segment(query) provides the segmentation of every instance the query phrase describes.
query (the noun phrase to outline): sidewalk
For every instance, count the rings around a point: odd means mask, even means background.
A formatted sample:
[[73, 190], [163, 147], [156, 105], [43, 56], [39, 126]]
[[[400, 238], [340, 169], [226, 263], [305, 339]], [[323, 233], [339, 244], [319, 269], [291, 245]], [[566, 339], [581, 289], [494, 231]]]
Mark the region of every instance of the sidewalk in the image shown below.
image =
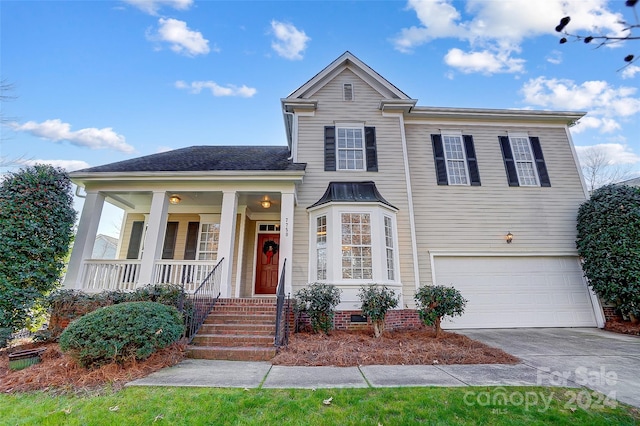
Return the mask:
[[463, 365], [381, 365], [350, 367], [304, 367], [272, 365], [268, 362], [250, 362], [186, 359], [175, 366], [163, 369], [144, 378], [130, 382], [126, 386], [181, 386], [204, 387], [255, 388], [353, 388], [376, 387], [429, 386], [520, 386], [549, 384], [548, 374], [531, 366], [523, 364], [510, 365], [498, 364]]

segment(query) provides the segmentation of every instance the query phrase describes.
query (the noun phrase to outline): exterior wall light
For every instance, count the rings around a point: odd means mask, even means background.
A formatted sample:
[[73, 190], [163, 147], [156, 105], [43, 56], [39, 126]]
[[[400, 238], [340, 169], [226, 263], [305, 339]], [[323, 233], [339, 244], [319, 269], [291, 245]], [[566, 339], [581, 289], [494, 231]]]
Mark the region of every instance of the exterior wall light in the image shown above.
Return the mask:
[[508, 244], [512, 243], [513, 239], [513, 234], [510, 232], [509, 231], [506, 235], [506, 241]]
[[266, 209], [270, 208], [271, 204], [271, 201], [267, 199], [261, 201], [261, 206]]
[[181, 197], [176, 194], [174, 194], [169, 197], [169, 203], [173, 205], [179, 204], [181, 201]]

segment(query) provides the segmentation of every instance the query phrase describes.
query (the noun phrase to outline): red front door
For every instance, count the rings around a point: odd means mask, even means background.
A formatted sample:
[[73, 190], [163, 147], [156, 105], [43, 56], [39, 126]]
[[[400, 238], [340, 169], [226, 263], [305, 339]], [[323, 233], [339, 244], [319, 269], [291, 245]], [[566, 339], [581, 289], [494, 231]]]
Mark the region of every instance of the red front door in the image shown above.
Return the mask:
[[279, 251], [279, 234], [258, 234], [257, 255], [256, 275], [255, 294], [260, 295], [271, 294], [275, 294], [277, 289], [278, 281]]

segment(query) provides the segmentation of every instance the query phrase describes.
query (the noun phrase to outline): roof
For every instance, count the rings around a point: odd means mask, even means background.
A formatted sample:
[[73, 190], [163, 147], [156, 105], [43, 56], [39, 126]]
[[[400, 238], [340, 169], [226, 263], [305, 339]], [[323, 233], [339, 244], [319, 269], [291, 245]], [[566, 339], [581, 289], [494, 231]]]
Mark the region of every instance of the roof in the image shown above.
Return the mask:
[[366, 181], [364, 182], [330, 182], [323, 196], [314, 204], [307, 208], [311, 208], [332, 202], [350, 202], [348, 203], [359, 202], [368, 203], [377, 202], [382, 203], [397, 210], [396, 208], [382, 197], [373, 181]]
[[635, 177], [637, 178], [633, 178], [617, 183], [620, 185], [636, 186], [640, 186], [640, 177]]
[[307, 163], [295, 163], [289, 159], [290, 154], [287, 146], [193, 146], [185, 148], [140, 157], [132, 159], [84, 169], [71, 173], [71, 176], [78, 174], [105, 172], [178, 172], [218, 171], [304, 171]]

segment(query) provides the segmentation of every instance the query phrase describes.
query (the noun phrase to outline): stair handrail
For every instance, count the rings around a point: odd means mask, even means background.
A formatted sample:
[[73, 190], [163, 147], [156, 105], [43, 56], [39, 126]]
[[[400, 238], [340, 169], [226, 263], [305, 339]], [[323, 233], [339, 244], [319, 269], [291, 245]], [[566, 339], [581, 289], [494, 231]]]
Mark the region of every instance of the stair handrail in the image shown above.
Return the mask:
[[[275, 332], [274, 345], [278, 348], [288, 345], [289, 331], [289, 296], [286, 297], [286, 304], [285, 302], [285, 288], [286, 265], [287, 260], [285, 257], [283, 264], [281, 273], [276, 293], [276, 317]], [[286, 305], [286, 312], [283, 316], [283, 314]]]
[[225, 260], [222, 257], [212, 270], [207, 275], [195, 291], [189, 296], [187, 306], [182, 306], [182, 314], [187, 318], [184, 336], [190, 343], [199, 330], [220, 296], [222, 262]]

